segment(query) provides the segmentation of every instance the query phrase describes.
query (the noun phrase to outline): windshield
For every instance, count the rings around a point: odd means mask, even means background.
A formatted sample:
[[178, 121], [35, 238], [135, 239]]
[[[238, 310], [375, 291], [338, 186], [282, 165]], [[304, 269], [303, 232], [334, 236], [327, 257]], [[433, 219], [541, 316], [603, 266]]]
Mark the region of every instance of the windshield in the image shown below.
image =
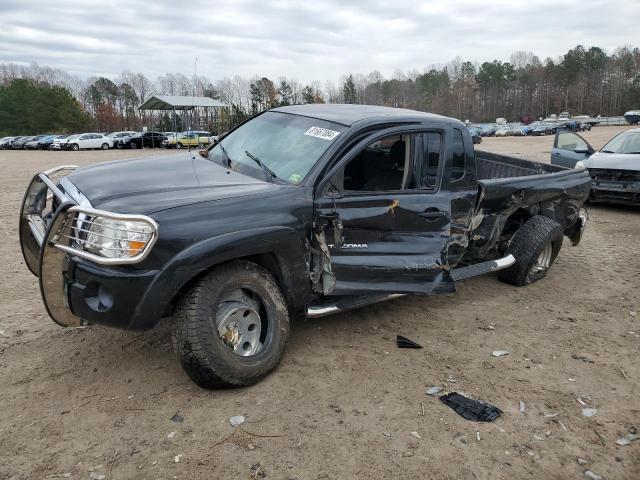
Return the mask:
[[601, 151], [605, 153], [628, 154], [640, 154], [640, 133], [622, 133], [615, 137], [603, 147]]
[[256, 157], [279, 178], [294, 184], [300, 183], [318, 160], [346, 127], [335, 123], [302, 116], [275, 112], [267, 112], [249, 121], [227, 135], [209, 151], [208, 158], [224, 165], [227, 160], [221, 143], [231, 162], [231, 168], [235, 170], [239, 165], [262, 170], [246, 152]]

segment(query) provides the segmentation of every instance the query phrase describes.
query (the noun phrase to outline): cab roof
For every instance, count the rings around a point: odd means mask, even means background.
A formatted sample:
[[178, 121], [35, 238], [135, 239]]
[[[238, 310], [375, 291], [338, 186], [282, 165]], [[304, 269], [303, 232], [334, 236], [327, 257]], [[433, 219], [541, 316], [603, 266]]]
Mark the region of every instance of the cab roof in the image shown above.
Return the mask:
[[299, 115], [324, 120], [349, 126], [362, 122], [372, 123], [385, 122], [429, 123], [431, 122], [455, 124], [459, 126], [465, 126], [462, 122], [451, 118], [435, 114], [406, 109], [381, 106], [341, 104], [307, 104], [274, 108], [270, 111]]

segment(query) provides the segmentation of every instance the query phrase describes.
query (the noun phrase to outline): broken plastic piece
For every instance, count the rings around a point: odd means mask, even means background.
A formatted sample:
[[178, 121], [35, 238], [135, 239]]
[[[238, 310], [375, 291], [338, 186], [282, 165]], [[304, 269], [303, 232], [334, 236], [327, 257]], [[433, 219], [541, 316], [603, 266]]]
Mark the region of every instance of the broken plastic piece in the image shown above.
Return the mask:
[[229, 421], [232, 426], [236, 427], [244, 423], [246, 419], [246, 417], [242, 415], [235, 415], [230, 417], [229, 416]]
[[433, 387], [428, 387], [426, 390], [426, 394], [429, 395], [435, 395], [439, 393], [443, 390], [443, 387], [437, 386], [431, 386]]
[[618, 439], [615, 443], [620, 446], [623, 446], [628, 445], [633, 441], [640, 439], [640, 434], [636, 434], [630, 433], [625, 436]]
[[503, 412], [498, 408], [485, 402], [468, 398], [456, 392], [454, 392], [441, 396], [440, 400], [454, 410], [464, 418], [468, 420], [486, 422], [493, 421], [499, 417]]
[[492, 352], [492, 356], [496, 357], [505, 356], [503, 355], [508, 355], [509, 353], [508, 351], [504, 351], [498, 350]]
[[422, 346], [403, 336], [399, 335], [397, 335], [397, 347], [400, 348], [410, 348], [419, 349], [423, 348]]

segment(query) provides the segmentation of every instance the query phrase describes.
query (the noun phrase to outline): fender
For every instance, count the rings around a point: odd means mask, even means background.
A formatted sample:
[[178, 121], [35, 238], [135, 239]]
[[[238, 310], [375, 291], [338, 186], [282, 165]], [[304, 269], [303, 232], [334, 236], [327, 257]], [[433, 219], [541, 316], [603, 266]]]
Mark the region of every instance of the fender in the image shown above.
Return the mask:
[[169, 304], [186, 284], [201, 273], [219, 264], [238, 258], [273, 252], [279, 258], [286, 258], [286, 261], [278, 261], [282, 276], [284, 294], [293, 306], [298, 304], [309, 296], [310, 290], [307, 255], [303, 238], [297, 231], [289, 227], [264, 227], [229, 233], [204, 240], [194, 244], [183, 250], [166, 263], [153, 280], [145, 292], [134, 313], [129, 328], [138, 330], [151, 328], [157, 323], [166, 310]]

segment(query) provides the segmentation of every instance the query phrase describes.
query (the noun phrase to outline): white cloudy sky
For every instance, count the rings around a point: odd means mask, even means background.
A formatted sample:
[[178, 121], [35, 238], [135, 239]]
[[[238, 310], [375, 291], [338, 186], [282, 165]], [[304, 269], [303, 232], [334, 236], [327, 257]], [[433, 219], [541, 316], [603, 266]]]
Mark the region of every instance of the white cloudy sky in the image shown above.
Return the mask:
[[376, 68], [389, 77], [396, 69], [422, 69], [428, 65], [446, 62], [457, 56], [476, 61], [499, 59], [506, 61], [515, 50], [530, 50], [542, 58], [558, 56], [577, 44], [596, 45], [611, 51], [622, 44], [640, 44], [640, 0], [388, 0], [384, 1], [326, 0], [254, 0], [170, 1], [108, 0], [100, 2], [71, 0], [0, 0], [0, 62], [38, 63], [63, 69], [83, 77], [94, 75], [116, 75], [125, 69], [143, 73], [152, 78], [169, 71], [192, 75], [196, 56], [198, 60], [198, 73], [215, 79], [236, 74], [292, 77], [303, 81], [337, 79], [345, 73], [367, 73]]

